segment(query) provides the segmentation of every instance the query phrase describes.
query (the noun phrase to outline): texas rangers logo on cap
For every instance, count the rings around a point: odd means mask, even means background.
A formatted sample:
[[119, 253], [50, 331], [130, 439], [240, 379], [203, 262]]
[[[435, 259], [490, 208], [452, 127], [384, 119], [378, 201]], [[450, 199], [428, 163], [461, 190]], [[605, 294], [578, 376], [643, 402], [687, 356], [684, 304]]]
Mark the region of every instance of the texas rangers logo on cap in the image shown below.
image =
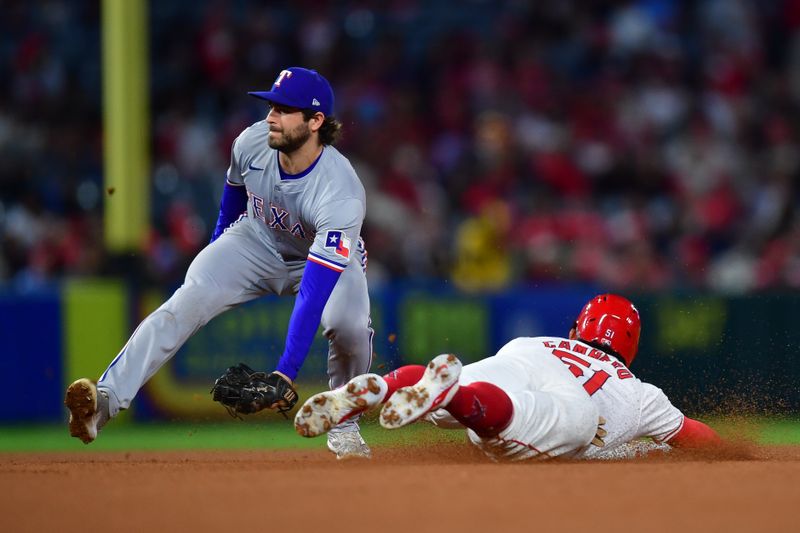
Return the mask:
[[327, 232], [325, 248], [333, 248], [336, 254], [346, 259], [349, 259], [351, 242], [342, 231], [334, 230]]
[[328, 81], [321, 75], [317, 71], [300, 67], [290, 67], [281, 71], [272, 86], [271, 91], [254, 91], [247, 93], [253, 96], [267, 101], [274, 104], [279, 104], [300, 109], [308, 109], [321, 112], [327, 116], [333, 114], [334, 98], [332, 89]]

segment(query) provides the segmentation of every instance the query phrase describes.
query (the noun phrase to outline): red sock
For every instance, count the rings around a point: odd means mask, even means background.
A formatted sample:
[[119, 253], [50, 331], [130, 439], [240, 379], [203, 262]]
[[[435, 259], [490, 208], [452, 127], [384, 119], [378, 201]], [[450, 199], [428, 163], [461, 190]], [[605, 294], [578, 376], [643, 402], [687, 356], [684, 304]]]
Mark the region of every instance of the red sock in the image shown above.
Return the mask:
[[484, 438], [490, 438], [496, 436], [509, 425], [513, 414], [513, 405], [507, 394], [500, 388], [490, 383], [484, 382], [476, 382], [465, 386], [461, 386], [445, 409], [462, 424], [473, 430], [480, 436]]
[[408, 365], [399, 368], [382, 377], [388, 385], [388, 390], [382, 401], [384, 402], [396, 391], [400, 388], [413, 385], [417, 383], [421, 379], [426, 367], [421, 365]]

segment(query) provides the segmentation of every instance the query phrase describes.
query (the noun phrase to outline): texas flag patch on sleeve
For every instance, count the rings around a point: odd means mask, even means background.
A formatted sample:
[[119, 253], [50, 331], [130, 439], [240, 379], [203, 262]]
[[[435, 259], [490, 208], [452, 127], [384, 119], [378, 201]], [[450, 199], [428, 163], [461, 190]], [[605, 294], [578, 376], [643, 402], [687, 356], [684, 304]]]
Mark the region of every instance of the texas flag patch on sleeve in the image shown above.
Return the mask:
[[342, 231], [334, 230], [327, 232], [325, 248], [332, 248], [334, 252], [341, 257], [349, 260], [351, 242]]

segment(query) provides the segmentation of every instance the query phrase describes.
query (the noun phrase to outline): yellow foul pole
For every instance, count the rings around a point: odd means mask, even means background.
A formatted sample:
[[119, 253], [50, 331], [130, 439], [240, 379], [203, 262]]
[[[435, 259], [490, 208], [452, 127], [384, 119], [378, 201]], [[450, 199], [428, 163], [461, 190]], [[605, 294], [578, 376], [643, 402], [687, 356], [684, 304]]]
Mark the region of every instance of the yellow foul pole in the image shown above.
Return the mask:
[[102, 48], [104, 139], [105, 221], [105, 243], [111, 254], [140, 250], [145, 240], [149, 223], [150, 167], [150, 149], [147, 7], [147, 0], [102, 0]]

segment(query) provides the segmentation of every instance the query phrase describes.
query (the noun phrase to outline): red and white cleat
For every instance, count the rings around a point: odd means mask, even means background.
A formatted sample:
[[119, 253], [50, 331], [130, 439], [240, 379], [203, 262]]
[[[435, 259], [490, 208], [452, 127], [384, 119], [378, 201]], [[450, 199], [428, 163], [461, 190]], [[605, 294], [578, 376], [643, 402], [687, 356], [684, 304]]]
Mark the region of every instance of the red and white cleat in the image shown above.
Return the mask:
[[334, 390], [319, 393], [309, 398], [298, 411], [295, 417], [295, 428], [298, 434], [305, 437], [314, 437], [327, 432], [334, 427], [360, 413], [380, 404], [388, 389], [386, 382], [378, 374], [363, 374], [353, 378], [345, 385]]
[[429, 412], [446, 406], [458, 390], [458, 382], [462, 365], [458, 358], [452, 354], [441, 354], [433, 359], [427, 366], [422, 378], [414, 385], [401, 388], [396, 391], [384, 405], [380, 415], [380, 425], [387, 429], [395, 429], [411, 423], [421, 418]]

